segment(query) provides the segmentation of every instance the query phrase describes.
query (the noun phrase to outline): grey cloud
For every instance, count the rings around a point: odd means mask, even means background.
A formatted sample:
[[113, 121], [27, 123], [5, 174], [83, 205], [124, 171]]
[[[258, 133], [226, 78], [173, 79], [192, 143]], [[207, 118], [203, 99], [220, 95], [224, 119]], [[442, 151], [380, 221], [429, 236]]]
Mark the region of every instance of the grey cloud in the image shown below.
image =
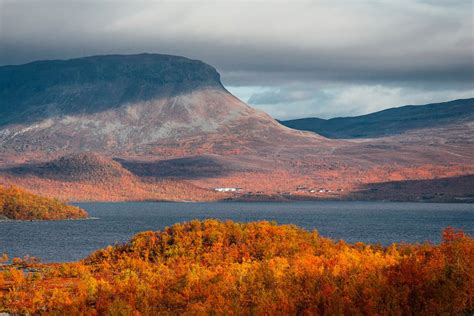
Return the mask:
[[281, 89], [275, 90], [270, 90], [259, 92], [252, 94], [247, 103], [254, 104], [275, 104], [297, 102], [308, 100], [312, 98], [312, 93], [309, 91], [295, 89], [285, 90]]
[[472, 12], [460, 1], [447, 8], [439, 1], [376, 1], [370, 0], [354, 2], [340, 1], [253, 2], [239, 1], [225, 1], [217, 3], [208, 1], [136, 1], [132, 2], [112, 1], [4, 1], [1, 15], [0, 62], [4, 64], [24, 62], [40, 58], [75, 57], [85, 54], [118, 53], [131, 53], [145, 51], [172, 53], [202, 59], [216, 66], [223, 72], [239, 72], [244, 75], [249, 72], [274, 72], [295, 73], [315, 79], [346, 80], [453, 80], [460, 81], [473, 80], [472, 37]]
[[[249, 87], [231, 87], [230, 90], [238, 95], [247, 96], [248, 103], [255, 107], [265, 111], [279, 119], [289, 119], [305, 117], [313, 117], [328, 118], [340, 116], [350, 116], [361, 115], [397, 106], [433, 103], [447, 101], [459, 98], [474, 98], [474, 86], [445, 87], [434, 90], [425, 88], [421, 86], [406, 86], [370, 84], [331, 84], [322, 86], [318, 83], [311, 84], [306, 82], [295, 85], [281, 86], [266, 89]], [[303, 98], [294, 98], [295, 93], [305, 97]], [[284, 103], [279, 100], [286, 100]]]

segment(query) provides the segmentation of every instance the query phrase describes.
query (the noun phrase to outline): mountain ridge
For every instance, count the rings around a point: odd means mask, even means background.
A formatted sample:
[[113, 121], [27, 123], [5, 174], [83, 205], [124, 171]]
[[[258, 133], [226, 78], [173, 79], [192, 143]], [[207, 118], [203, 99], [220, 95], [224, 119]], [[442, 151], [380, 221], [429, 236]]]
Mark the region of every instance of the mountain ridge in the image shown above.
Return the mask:
[[446, 102], [426, 104], [427, 105], [409, 105], [391, 108], [363, 115], [351, 117], [338, 117], [330, 119], [324, 119], [313, 117], [290, 120], [283, 120], [278, 122], [288, 127], [313, 132], [329, 138], [360, 138], [381, 137], [395, 135], [411, 130], [432, 127], [437, 127], [460, 122], [466, 120], [474, 119], [474, 98], [459, 99]]

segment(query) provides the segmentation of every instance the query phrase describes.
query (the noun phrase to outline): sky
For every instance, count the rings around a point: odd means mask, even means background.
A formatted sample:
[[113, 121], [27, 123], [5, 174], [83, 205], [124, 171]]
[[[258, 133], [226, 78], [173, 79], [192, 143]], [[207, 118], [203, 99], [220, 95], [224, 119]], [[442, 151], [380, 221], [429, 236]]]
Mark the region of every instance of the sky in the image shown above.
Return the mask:
[[326, 118], [364, 114], [395, 106], [448, 101], [453, 99], [474, 97], [474, 0], [330, 0], [324, 1], [284, 0], [224, 0], [212, 1], [192, 0], [130, 1], [100, 0], [0, 0], [0, 65], [19, 64], [41, 59], [63, 59], [103, 54], [161, 53], [179, 55], [204, 61], [217, 68], [227, 89], [252, 106], [264, 110], [277, 119], [288, 119], [312, 116]]

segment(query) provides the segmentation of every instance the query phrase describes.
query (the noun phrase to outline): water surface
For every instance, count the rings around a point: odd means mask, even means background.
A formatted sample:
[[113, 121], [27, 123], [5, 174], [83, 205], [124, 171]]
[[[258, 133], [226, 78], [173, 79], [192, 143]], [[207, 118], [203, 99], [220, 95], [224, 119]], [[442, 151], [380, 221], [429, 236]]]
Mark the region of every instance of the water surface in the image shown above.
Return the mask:
[[0, 253], [5, 252], [11, 257], [22, 257], [27, 254], [38, 257], [45, 261], [71, 261], [83, 258], [95, 250], [111, 244], [125, 242], [138, 232], [148, 230], [158, 230], [175, 223], [197, 219], [214, 218], [224, 220], [229, 219], [242, 222], [266, 220], [295, 224], [309, 230], [317, 229], [321, 235], [350, 242], [360, 241], [387, 245], [394, 242], [439, 242], [442, 229], [448, 226], [462, 228], [473, 236], [474, 232], [474, 204], [395, 203], [389, 202], [305, 202], [283, 203], [229, 203], [80, 203], [76, 204], [87, 210], [95, 220], [62, 221], [0, 222]]

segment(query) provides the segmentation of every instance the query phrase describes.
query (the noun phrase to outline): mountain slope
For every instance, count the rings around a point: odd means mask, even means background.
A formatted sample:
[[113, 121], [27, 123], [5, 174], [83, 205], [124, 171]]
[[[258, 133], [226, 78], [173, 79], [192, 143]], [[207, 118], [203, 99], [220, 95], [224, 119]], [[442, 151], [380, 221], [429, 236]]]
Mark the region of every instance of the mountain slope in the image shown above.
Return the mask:
[[335, 118], [326, 120], [318, 118], [306, 118], [293, 120], [281, 121], [282, 124], [288, 127], [300, 130], [311, 131], [329, 138], [364, 138], [381, 137], [400, 134], [407, 131], [417, 129], [438, 127], [463, 122], [470, 120], [474, 120], [474, 98], [469, 99], [463, 99], [447, 102], [416, 106], [411, 105], [397, 108], [393, 108], [361, 116]]

